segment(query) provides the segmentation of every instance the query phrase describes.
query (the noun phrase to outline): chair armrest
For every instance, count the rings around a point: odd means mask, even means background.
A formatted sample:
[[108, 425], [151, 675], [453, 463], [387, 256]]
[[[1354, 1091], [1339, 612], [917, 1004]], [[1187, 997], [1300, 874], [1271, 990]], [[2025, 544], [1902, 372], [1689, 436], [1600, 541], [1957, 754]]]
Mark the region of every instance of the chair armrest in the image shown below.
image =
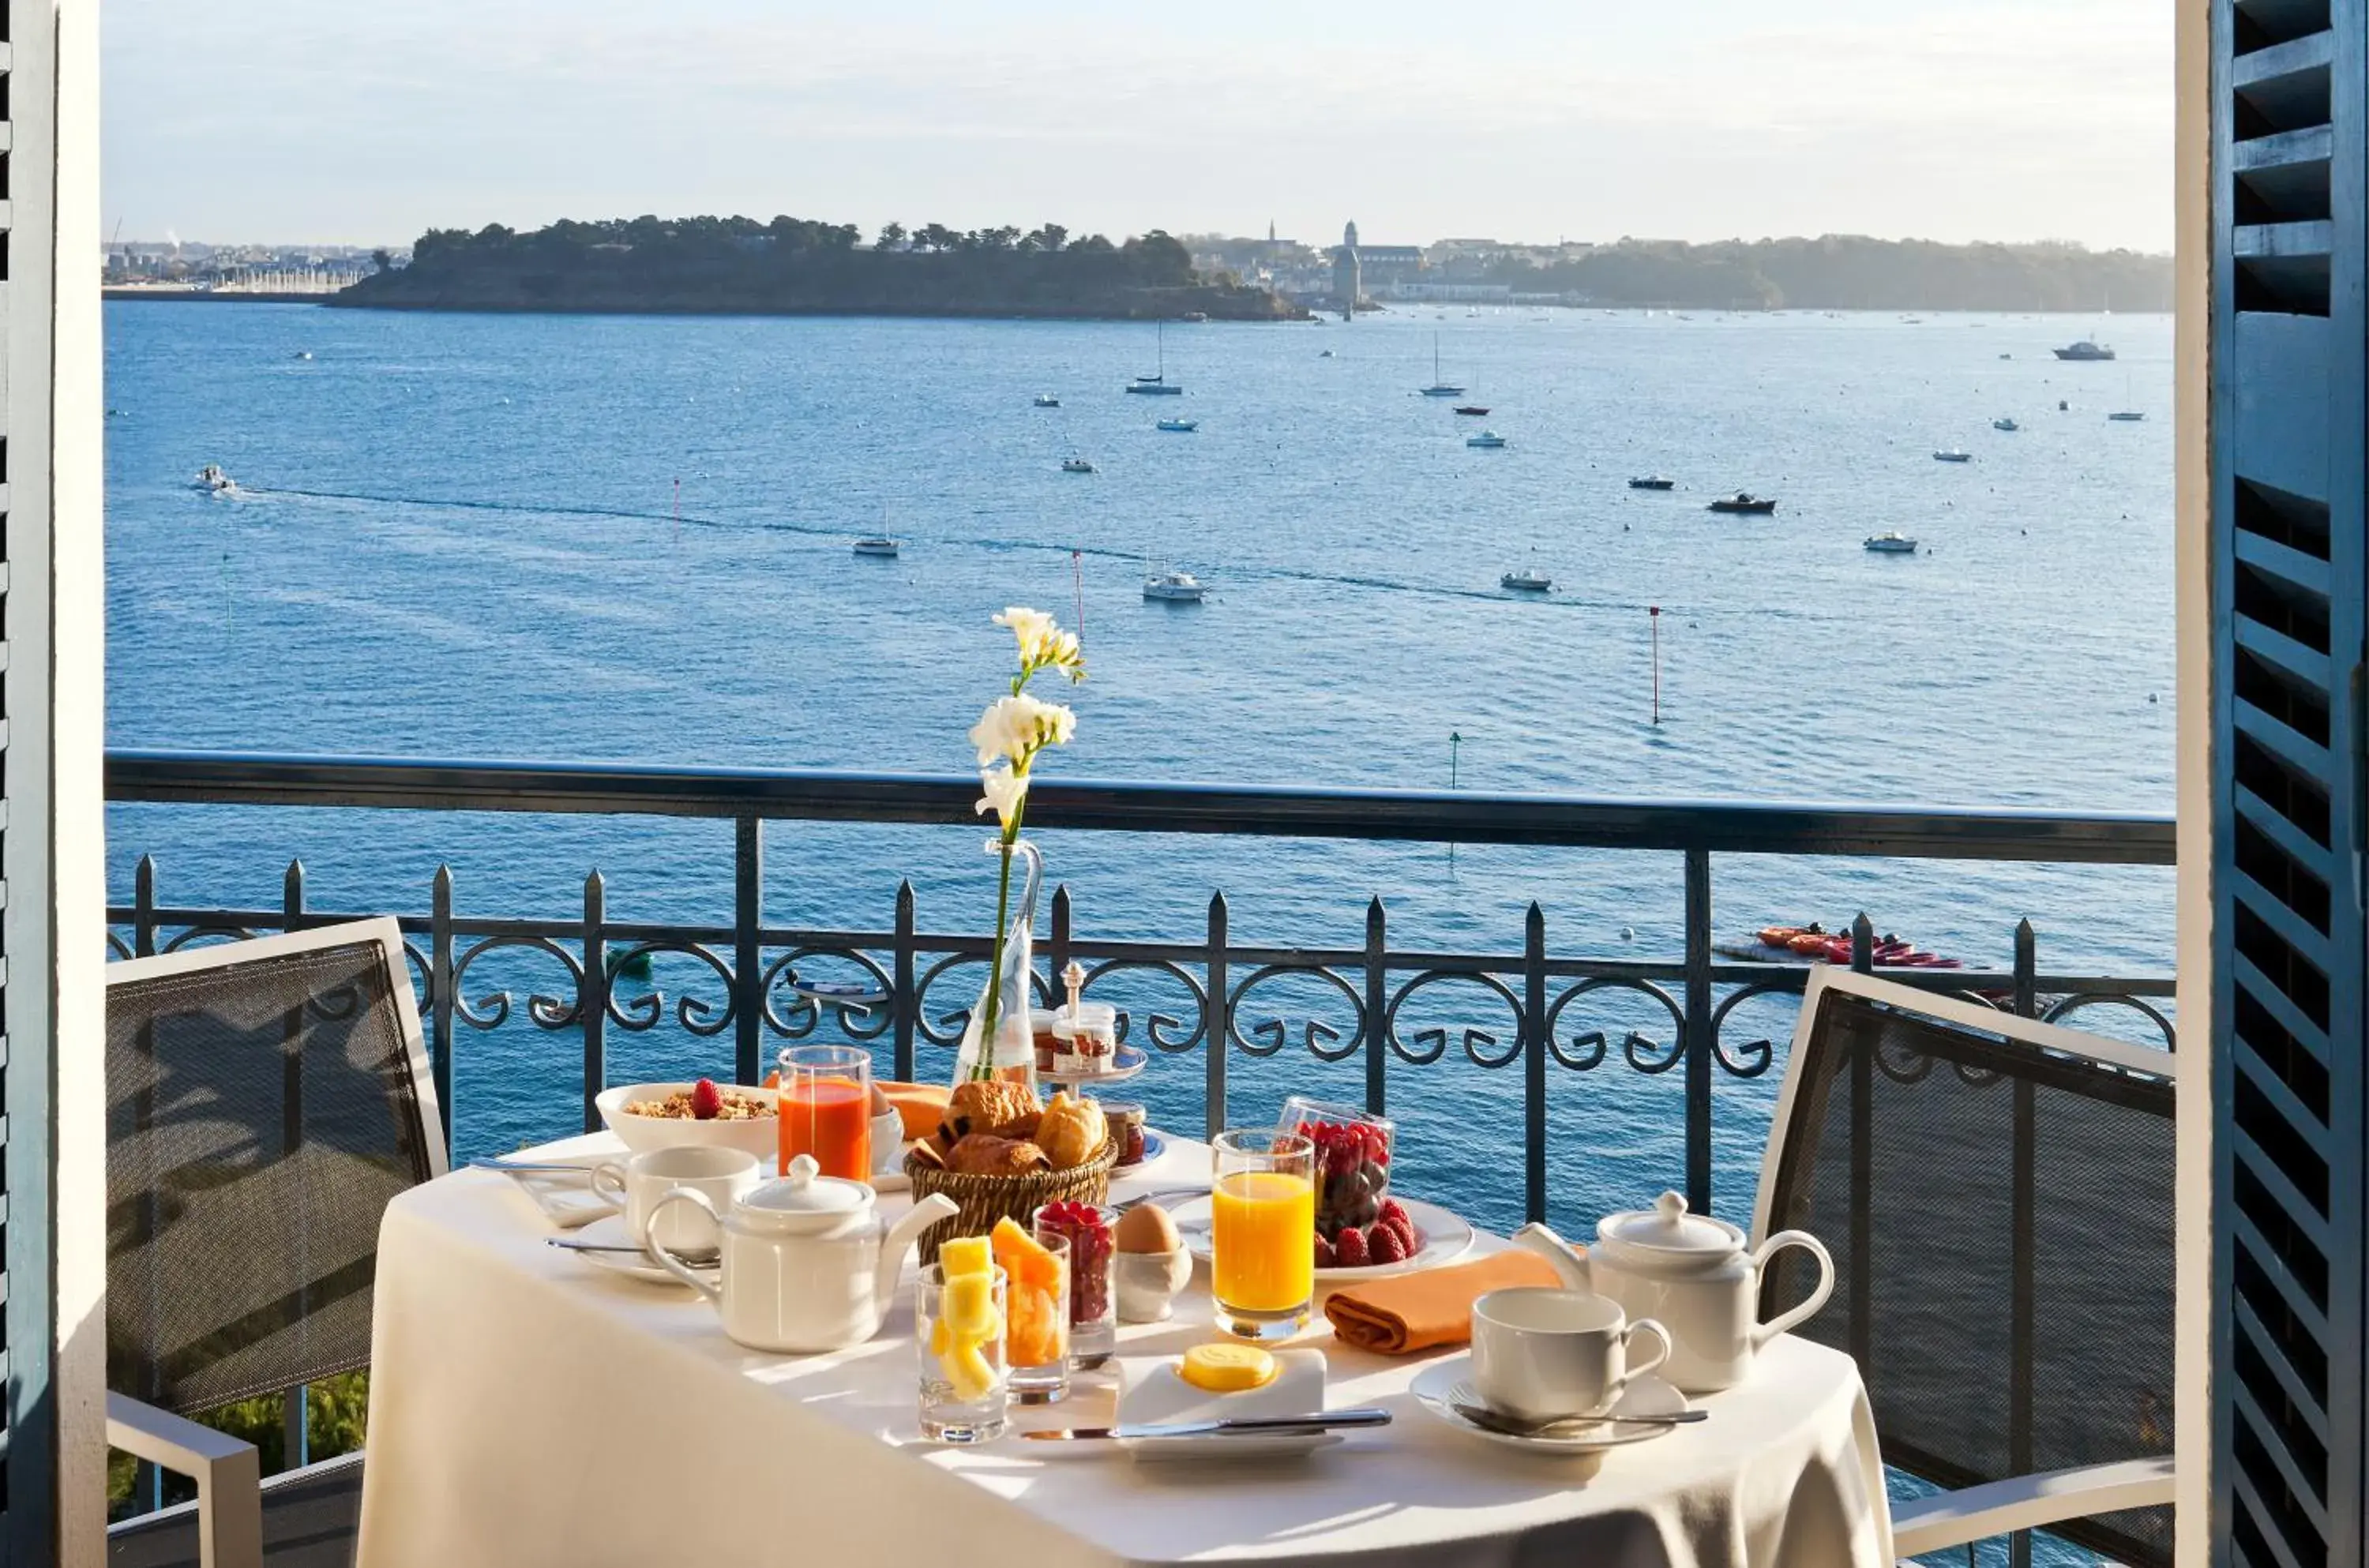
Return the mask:
[[110, 1391], [107, 1402], [107, 1437], [109, 1445], [196, 1481], [198, 1490], [200, 1568], [262, 1568], [260, 1459], [253, 1445]]
[[2175, 1470], [2169, 1457], [2082, 1467], [1990, 1482], [1895, 1505], [1892, 1511], [1895, 1554], [1906, 1558], [2014, 1532], [2126, 1509], [2173, 1504], [2175, 1496]]

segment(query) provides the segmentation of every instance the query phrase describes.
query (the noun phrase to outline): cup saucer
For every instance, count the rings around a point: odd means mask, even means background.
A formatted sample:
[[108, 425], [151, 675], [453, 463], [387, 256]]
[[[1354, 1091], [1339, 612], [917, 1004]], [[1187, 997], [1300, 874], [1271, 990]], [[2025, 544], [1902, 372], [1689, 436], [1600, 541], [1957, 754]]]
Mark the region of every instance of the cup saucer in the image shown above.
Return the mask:
[[1650, 1440], [1678, 1429], [1657, 1422], [1621, 1422], [1620, 1415], [1664, 1416], [1681, 1413], [1691, 1408], [1685, 1395], [1660, 1378], [1649, 1373], [1635, 1379], [1614, 1405], [1606, 1421], [1568, 1436], [1543, 1437], [1516, 1436], [1478, 1425], [1454, 1410], [1450, 1391], [1473, 1379], [1470, 1353], [1431, 1363], [1413, 1380], [1412, 1391], [1425, 1413], [1483, 1440], [1539, 1454], [1582, 1455]]

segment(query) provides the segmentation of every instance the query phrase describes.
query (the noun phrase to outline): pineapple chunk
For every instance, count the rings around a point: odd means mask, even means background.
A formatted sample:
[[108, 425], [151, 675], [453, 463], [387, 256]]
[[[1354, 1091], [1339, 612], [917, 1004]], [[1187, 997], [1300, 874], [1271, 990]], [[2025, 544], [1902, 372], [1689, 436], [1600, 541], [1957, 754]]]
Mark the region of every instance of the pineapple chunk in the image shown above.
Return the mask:
[[1252, 1345], [1220, 1343], [1195, 1345], [1184, 1354], [1179, 1375], [1192, 1386], [1212, 1392], [1245, 1391], [1266, 1386], [1279, 1372], [1274, 1358], [1266, 1350]]
[[944, 1276], [949, 1280], [960, 1276], [988, 1274], [992, 1261], [989, 1239], [982, 1237], [952, 1238], [941, 1243], [939, 1262]]
[[952, 1339], [948, 1325], [944, 1318], [939, 1318], [933, 1326], [929, 1347], [931, 1356], [943, 1359], [951, 1346]]
[[993, 1276], [988, 1273], [957, 1276], [945, 1281], [941, 1304], [941, 1324], [956, 1340], [978, 1341], [992, 1337], [991, 1326], [996, 1318], [993, 1297]]
[[978, 1343], [957, 1343], [949, 1354], [941, 1358], [941, 1364], [956, 1399], [965, 1402], [978, 1400], [992, 1391], [996, 1380], [994, 1369]]

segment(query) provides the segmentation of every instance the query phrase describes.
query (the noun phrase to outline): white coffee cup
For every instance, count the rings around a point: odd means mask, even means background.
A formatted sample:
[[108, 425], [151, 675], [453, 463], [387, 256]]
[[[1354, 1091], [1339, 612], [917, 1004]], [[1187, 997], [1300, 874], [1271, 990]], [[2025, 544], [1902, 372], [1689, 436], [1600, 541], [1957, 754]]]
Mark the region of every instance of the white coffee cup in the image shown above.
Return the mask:
[[[1482, 1401], [1492, 1409], [1521, 1420], [1540, 1422], [1604, 1413], [1616, 1402], [1632, 1380], [1665, 1362], [1673, 1348], [1667, 1330], [1653, 1318], [1627, 1322], [1620, 1305], [1601, 1295], [1556, 1288], [1517, 1288], [1487, 1292], [1473, 1304], [1471, 1324], [1473, 1382]], [[1628, 1343], [1642, 1332], [1649, 1332], [1658, 1345], [1650, 1359], [1631, 1364]]]
[[645, 1238], [645, 1231], [660, 1199], [672, 1190], [684, 1187], [703, 1193], [718, 1211], [728, 1209], [733, 1201], [757, 1185], [761, 1178], [757, 1158], [744, 1150], [720, 1147], [679, 1146], [639, 1153], [624, 1162], [609, 1162], [592, 1167], [589, 1182], [595, 1195], [622, 1208], [627, 1233], [638, 1241], [653, 1241], [673, 1252], [695, 1254], [715, 1253], [722, 1238], [715, 1219], [692, 1205], [674, 1206], [662, 1216], [656, 1238]]

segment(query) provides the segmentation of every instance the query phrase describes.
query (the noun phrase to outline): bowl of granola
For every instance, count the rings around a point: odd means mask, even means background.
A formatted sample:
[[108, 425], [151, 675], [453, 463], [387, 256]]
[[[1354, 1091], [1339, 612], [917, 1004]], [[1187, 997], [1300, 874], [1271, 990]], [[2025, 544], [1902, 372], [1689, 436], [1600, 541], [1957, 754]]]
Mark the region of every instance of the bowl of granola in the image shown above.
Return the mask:
[[773, 1090], [704, 1081], [614, 1085], [597, 1095], [595, 1104], [606, 1126], [635, 1153], [676, 1147], [718, 1147], [746, 1150], [767, 1166], [778, 1155], [777, 1093]]

